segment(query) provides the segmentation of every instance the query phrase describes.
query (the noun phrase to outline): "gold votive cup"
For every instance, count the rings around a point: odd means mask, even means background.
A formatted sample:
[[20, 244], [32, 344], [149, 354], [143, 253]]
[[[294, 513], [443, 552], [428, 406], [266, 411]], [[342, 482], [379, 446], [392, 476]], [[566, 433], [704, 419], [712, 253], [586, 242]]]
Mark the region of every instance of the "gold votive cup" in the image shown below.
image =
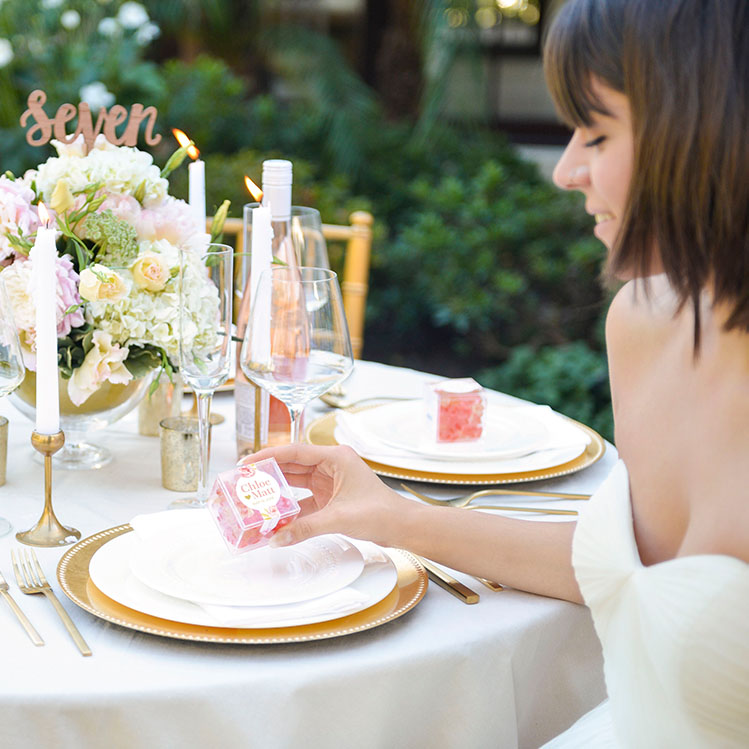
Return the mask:
[[0, 486], [4, 485], [6, 481], [7, 453], [8, 439], [9, 423], [7, 417], [0, 416]]
[[141, 401], [138, 407], [138, 427], [140, 435], [151, 436], [160, 436], [160, 424], [163, 419], [180, 415], [183, 392], [183, 383], [179, 375], [175, 374], [171, 382], [166, 375], [162, 374], [158, 386], [152, 394], [147, 394]]
[[[160, 423], [160, 445], [162, 485], [166, 489], [179, 492], [189, 492], [196, 491], [198, 487], [200, 456], [200, 444], [198, 430], [198, 420], [193, 418], [178, 416], [163, 419]], [[210, 449], [211, 430], [209, 425], [209, 451]]]

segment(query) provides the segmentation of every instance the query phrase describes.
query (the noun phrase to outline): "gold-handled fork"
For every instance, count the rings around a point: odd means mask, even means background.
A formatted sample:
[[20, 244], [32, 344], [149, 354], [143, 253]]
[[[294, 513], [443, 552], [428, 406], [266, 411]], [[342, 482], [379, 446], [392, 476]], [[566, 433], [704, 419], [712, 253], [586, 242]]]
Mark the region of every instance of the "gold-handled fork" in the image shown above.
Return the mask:
[[29, 637], [36, 646], [40, 646], [44, 645], [44, 641], [15, 601], [11, 596], [9, 592], [9, 588], [8, 584], [0, 572], [0, 594], [8, 603], [11, 609], [18, 619]]
[[348, 401], [345, 393], [341, 395], [337, 395], [331, 390], [320, 396], [320, 400], [331, 408], [345, 410], [351, 410], [368, 403], [376, 404], [378, 402], [386, 403], [384, 402], [413, 401], [414, 397], [380, 396], [373, 396], [361, 398], [354, 401]]
[[[402, 482], [401, 487], [418, 498], [430, 504], [441, 506], [464, 507], [471, 503], [474, 499], [487, 496], [504, 495], [510, 495], [536, 497], [556, 499], [585, 500], [590, 498], [590, 494], [579, 494], [559, 492], [549, 492], [537, 490], [503, 489], [495, 488], [476, 491], [469, 494], [451, 498], [437, 499], [418, 492]], [[530, 508], [512, 508], [521, 511], [525, 510], [534, 511]], [[570, 510], [561, 514], [570, 514]], [[543, 512], [552, 512], [545, 510], [539, 510]]]
[[[467, 503], [463, 502], [455, 504], [450, 500], [437, 500], [417, 492], [404, 484], [400, 484], [402, 488], [415, 496], [425, 502], [437, 506], [450, 506], [464, 509], [487, 510], [532, 513], [552, 515], [576, 515], [579, 513], [575, 510], [565, 510], [552, 508], [523, 506], [474, 505], [467, 508]], [[461, 496], [455, 500], [463, 500]], [[472, 498], [480, 494], [476, 493]]]
[[23, 550], [23, 556], [11, 549], [11, 556], [14, 571], [19, 588], [24, 594], [34, 594], [43, 593], [53, 605], [56, 611], [83, 656], [90, 656], [92, 652], [70, 617], [54, 593], [46, 578], [33, 550]]

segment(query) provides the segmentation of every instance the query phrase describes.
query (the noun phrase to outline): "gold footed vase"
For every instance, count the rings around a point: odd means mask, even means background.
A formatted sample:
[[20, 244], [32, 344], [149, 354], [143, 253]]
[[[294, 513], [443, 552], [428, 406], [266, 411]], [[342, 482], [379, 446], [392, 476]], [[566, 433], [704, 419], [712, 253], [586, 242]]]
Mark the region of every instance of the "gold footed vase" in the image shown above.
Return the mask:
[[[67, 388], [68, 381], [59, 377], [60, 424], [65, 436], [64, 445], [54, 455], [53, 461], [55, 468], [65, 470], [87, 470], [98, 469], [111, 462], [113, 456], [109, 449], [91, 440], [89, 433], [104, 429], [134, 409], [147, 392], [156, 372], [123, 385], [106, 382], [80, 406], [73, 404], [68, 395]], [[21, 386], [8, 397], [15, 407], [33, 421], [36, 415], [35, 403], [36, 373], [28, 370]]]

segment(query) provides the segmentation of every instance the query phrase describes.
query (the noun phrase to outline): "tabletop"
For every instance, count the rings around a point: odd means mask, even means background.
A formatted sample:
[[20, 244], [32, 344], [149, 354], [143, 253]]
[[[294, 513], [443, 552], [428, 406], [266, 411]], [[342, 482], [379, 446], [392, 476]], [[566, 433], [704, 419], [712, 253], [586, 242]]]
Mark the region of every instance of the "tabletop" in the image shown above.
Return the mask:
[[[48, 602], [41, 596], [23, 596], [13, 581], [9, 589], [47, 643], [34, 648], [3, 601], [0, 612], [0, 747], [206, 747], [386, 747], [536, 747], [557, 734], [605, 697], [601, 651], [586, 607], [511, 590], [492, 592], [467, 575], [453, 574], [482, 595], [479, 604], [469, 606], [431, 583], [423, 600], [403, 617], [371, 630], [332, 639], [295, 644], [233, 645], [188, 642], [141, 633], [104, 621], [77, 607], [62, 594], [54, 573], [64, 549], [38, 549], [38, 556], [60, 599], [94, 652], [83, 659]], [[136, 414], [132, 413], [94, 437], [114, 451], [114, 461], [97, 471], [54, 471], [53, 503], [60, 522], [78, 528], [84, 537], [128, 521], [137, 514], [161, 511], [178, 495], [161, 488], [158, 438], [138, 435]], [[33, 425], [4, 399], [0, 412], [10, 419], [7, 483], [0, 488], [0, 515], [10, 520], [16, 532], [34, 525], [43, 507], [43, 471], [29, 442]], [[373, 395], [419, 396], [427, 375], [416, 371], [359, 361], [345, 389], [352, 400]], [[213, 408], [227, 419], [213, 429], [212, 473], [231, 467], [235, 459], [232, 394], [217, 393]], [[601, 483], [616, 460], [616, 450], [609, 444], [602, 459], [584, 471], [559, 479], [533, 483], [534, 487], [591, 493]], [[11, 533], [0, 539], [0, 571], [11, 581], [10, 549], [20, 547]], [[308, 420], [326, 411], [318, 401], [308, 410]]]

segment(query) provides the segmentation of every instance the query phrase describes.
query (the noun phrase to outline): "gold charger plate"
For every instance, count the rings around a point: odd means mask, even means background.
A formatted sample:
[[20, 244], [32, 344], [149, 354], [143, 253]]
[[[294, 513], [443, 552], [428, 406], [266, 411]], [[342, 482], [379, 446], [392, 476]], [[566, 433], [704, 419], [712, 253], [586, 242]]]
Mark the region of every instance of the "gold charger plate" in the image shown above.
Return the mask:
[[61, 558], [57, 571], [57, 577], [63, 591], [77, 605], [96, 616], [121, 626], [155, 635], [187, 640], [233, 644], [268, 644], [301, 642], [336, 637], [363, 631], [394, 620], [413, 608], [424, 596], [427, 586], [426, 572], [419, 562], [408, 552], [392, 549], [387, 550], [397, 569], [397, 581], [393, 590], [385, 599], [365, 610], [333, 620], [300, 626], [255, 629], [214, 627], [191, 625], [154, 617], [124, 606], [104, 595], [92, 582], [89, 575], [89, 563], [94, 553], [109, 541], [133, 529], [128, 523], [95, 534], [75, 544]]
[[[379, 475], [393, 478], [426, 482], [469, 485], [513, 483], [554, 478], [574, 473], [590, 466], [602, 457], [606, 448], [605, 442], [599, 434], [589, 427], [568, 417], [564, 417], [586, 433], [590, 437], [590, 441], [583, 452], [574, 459], [561, 464], [544, 469], [520, 472], [476, 474], [457, 474], [442, 472], [427, 472], [406, 469], [364, 459], [374, 472]], [[305, 434], [306, 441], [315, 445], [325, 446], [338, 444], [334, 437], [336, 422], [336, 412], [334, 411], [314, 420], [308, 427]]]

